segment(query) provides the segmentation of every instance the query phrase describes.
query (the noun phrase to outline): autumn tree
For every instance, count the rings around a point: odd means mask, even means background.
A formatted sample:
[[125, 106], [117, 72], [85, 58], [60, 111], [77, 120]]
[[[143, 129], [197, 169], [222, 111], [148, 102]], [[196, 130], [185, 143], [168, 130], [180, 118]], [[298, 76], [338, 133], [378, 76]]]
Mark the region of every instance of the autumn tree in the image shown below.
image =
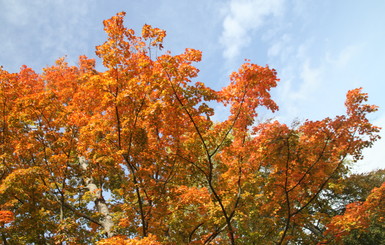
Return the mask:
[[341, 202], [346, 204], [341, 212], [334, 216], [327, 225], [327, 229], [325, 232], [326, 238], [320, 244], [376, 244], [381, 244], [385, 241], [384, 222], [385, 211], [384, 207], [385, 189], [385, 170], [377, 170], [369, 173], [361, 174], [355, 174], [343, 181], [349, 182], [343, 188], [339, 188], [342, 193], [342, 201], [349, 200], [346, 202]]
[[[201, 61], [201, 51], [187, 48], [184, 53], [177, 55], [162, 51], [166, 31], [144, 25], [140, 36], [124, 26], [124, 12], [104, 21], [104, 28], [108, 36], [106, 42], [95, 49], [105, 67], [104, 71], [96, 71], [94, 60], [81, 55], [78, 66], [69, 66], [62, 58], [39, 74], [24, 65], [18, 74], [1, 70], [1, 144], [0, 227], [3, 243], [70, 244], [239, 244], [285, 244], [306, 239], [308, 226], [323, 218], [323, 213], [315, 207], [325, 189], [347, 172], [347, 158], [355, 160], [362, 159], [362, 149], [371, 146], [378, 137], [379, 128], [372, 125], [366, 115], [377, 110], [376, 106], [365, 104], [369, 97], [359, 89], [348, 91], [346, 103], [347, 114], [318, 121], [310, 120], [291, 126], [272, 120], [257, 124], [258, 110], [263, 107], [274, 112], [279, 108], [271, 98], [270, 91], [279, 81], [275, 70], [247, 62], [230, 76], [230, 83], [218, 92], [195, 80], [199, 71], [192, 63]], [[211, 106], [216, 103], [229, 109], [229, 117], [219, 122], [213, 121], [214, 110]]]

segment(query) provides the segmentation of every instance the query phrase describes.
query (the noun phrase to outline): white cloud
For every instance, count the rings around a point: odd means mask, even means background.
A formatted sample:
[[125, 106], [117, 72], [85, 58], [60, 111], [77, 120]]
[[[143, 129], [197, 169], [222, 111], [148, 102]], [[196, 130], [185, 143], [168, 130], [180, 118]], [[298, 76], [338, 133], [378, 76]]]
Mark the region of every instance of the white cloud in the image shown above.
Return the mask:
[[[77, 56], [83, 54], [87, 47], [87, 40], [90, 29], [89, 23], [85, 21], [89, 14], [90, 5], [88, 1], [69, 1], [59, 0], [54, 2], [47, 0], [26, 1], [14, 0], [3, 4], [2, 14], [0, 17], [0, 29], [3, 30], [0, 36], [4, 41], [3, 45], [0, 47], [0, 51], [3, 55], [5, 65], [15, 72], [21, 65], [26, 64], [36, 69], [39, 69], [49, 64], [53, 64], [55, 59], [67, 55], [77, 61]], [[94, 23], [99, 25], [102, 30], [101, 23]]]
[[345, 68], [349, 63], [350, 61], [359, 55], [362, 49], [363, 45], [357, 44], [352, 44], [341, 50], [342, 51], [338, 54], [333, 56], [330, 52], [326, 53], [326, 55], [325, 59], [329, 64], [334, 66], [339, 69]]
[[282, 37], [271, 41], [271, 45], [268, 52], [269, 57], [278, 60], [282, 67], [280, 69], [279, 76], [282, 81], [277, 91], [279, 104], [281, 105], [281, 113], [286, 114], [288, 120], [291, 120], [296, 117], [299, 117], [304, 106], [308, 105], [310, 100], [314, 99], [314, 93], [316, 93], [322, 84], [327, 66], [326, 62], [319, 64], [314, 64], [314, 61], [309, 54], [311, 45], [310, 39], [305, 40], [301, 43], [295, 44], [288, 35], [284, 34]]
[[220, 40], [221, 43], [224, 47], [223, 55], [226, 59], [231, 60], [237, 56], [242, 48], [248, 46], [251, 40], [251, 32], [258, 29], [264, 25], [267, 17], [271, 15], [277, 16], [281, 13], [284, 1], [280, 0], [231, 0], [227, 9], [223, 23], [223, 31]]
[[22, 26], [28, 24], [28, 22], [26, 18], [22, 18], [28, 15], [28, 9], [25, 5], [21, 5], [16, 1], [10, 1], [6, 4], [3, 4], [3, 9], [2, 13], [3, 17], [9, 21], [11, 23], [15, 25]]
[[322, 84], [323, 79], [324, 67], [320, 66], [312, 67], [308, 58], [296, 66], [288, 66], [284, 68], [281, 76], [282, 84], [277, 88], [278, 96], [277, 100], [280, 107], [280, 111], [281, 117], [285, 122], [289, 122], [295, 118], [313, 116], [315, 115], [303, 115], [303, 111], [312, 104], [314, 108], [313, 113], [317, 111], [317, 107], [314, 94], [318, 91]]
[[320, 83], [322, 78], [321, 77], [323, 73], [323, 67], [311, 67], [310, 62], [309, 60], [305, 60], [301, 66], [300, 77], [302, 81], [302, 82], [299, 89], [291, 95], [291, 98], [295, 100], [307, 99], [317, 88]]
[[[358, 86], [353, 72], [348, 72], [354, 67], [355, 63], [362, 52], [362, 45], [358, 43], [353, 43], [336, 52], [327, 47], [322, 47], [322, 50], [317, 50], [319, 41], [311, 37], [304, 38], [301, 42], [296, 42], [287, 34], [282, 34], [270, 41], [270, 47], [268, 53], [270, 59], [274, 60], [281, 66], [278, 70], [282, 82], [278, 88], [278, 101], [281, 106], [281, 113], [291, 118], [300, 117], [320, 119], [326, 116], [331, 116], [343, 113], [345, 109], [343, 105], [345, 99], [344, 95], [348, 90]], [[309, 114], [303, 115], [304, 110]], [[313, 55], [317, 53], [320, 55]]]
[[290, 44], [292, 42], [291, 38], [288, 34], [284, 34], [279, 38], [277, 39], [273, 42], [271, 42], [270, 46], [267, 51], [267, 54], [270, 59], [273, 58], [278, 58], [281, 62], [286, 61], [289, 57], [290, 53], [294, 52]]

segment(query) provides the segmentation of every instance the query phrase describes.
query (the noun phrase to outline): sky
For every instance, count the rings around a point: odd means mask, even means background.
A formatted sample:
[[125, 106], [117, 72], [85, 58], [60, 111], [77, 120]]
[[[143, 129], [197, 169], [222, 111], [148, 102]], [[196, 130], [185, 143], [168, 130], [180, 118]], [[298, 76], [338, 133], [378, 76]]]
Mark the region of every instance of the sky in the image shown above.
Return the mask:
[[[262, 66], [268, 65], [277, 70], [280, 83], [271, 93], [281, 110], [274, 114], [260, 113], [261, 120], [272, 117], [288, 124], [295, 120], [302, 121], [306, 119], [319, 120], [345, 113], [344, 101], [347, 90], [361, 87], [369, 96], [369, 103], [380, 107], [378, 112], [370, 116], [372, 123], [383, 128], [382, 137], [372, 148], [364, 151], [365, 158], [356, 164], [352, 171], [363, 172], [385, 167], [385, 75], [385, 0], [364, 1], [354, 0], [324, 0], [320, 1], [300, 0], [146, 0], [139, 1], [113, 0], [33, 0], [0, 0], [0, 63], [8, 72], [18, 72], [21, 65], [26, 65], [40, 73], [42, 68], [52, 65], [59, 57], [65, 57], [70, 65], [76, 65], [79, 55], [85, 55], [95, 59], [95, 46], [102, 44], [106, 39], [102, 22], [121, 11], [126, 12], [125, 25], [139, 33], [145, 23], [168, 31], [164, 46], [174, 54], [179, 54], [186, 48], [200, 49], [203, 53], [203, 60], [196, 66], [201, 70], [198, 80], [217, 90], [227, 85], [229, 73], [238, 69], [245, 59]], [[220, 116], [224, 108], [216, 108]], [[97, 60], [98, 68], [102, 69], [101, 62]]]

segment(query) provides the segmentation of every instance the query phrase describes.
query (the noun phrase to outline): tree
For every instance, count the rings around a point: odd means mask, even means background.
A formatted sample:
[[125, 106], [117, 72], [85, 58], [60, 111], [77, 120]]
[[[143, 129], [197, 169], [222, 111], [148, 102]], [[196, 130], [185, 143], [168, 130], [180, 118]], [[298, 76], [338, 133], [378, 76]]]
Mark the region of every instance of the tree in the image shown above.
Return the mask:
[[[326, 187], [322, 190], [320, 194], [309, 207], [309, 212], [316, 214], [315, 218], [312, 222], [308, 222], [303, 226], [305, 233], [296, 235], [296, 241], [305, 244], [316, 244], [320, 241], [325, 241], [325, 232], [329, 224], [335, 216], [344, 214], [347, 205], [356, 202], [362, 202], [366, 200], [372, 190], [372, 189], [380, 187], [385, 181], [385, 170], [377, 170], [371, 172], [359, 174], [350, 174], [348, 172], [341, 177], [331, 179]], [[344, 237], [345, 244], [367, 244], [363, 241], [373, 244], [374, 242], [370, 243], [371, 239], [377, 236], [378, 230], [375, 225], [368, 228], [370, 229], [365, 231], [365, 236], [360, 234], [359, 238], [353, 234]], [[334, 233], [328, 232], [327, 238], [332, 242], [334, 238]]]
[[329, 209], [333, 209], [333, 216], [340, 215], [344, 213], [346, 209], [346, 205], [355, 202], [364, 202], [368, 197], [373, 189], [378, 188], [385, 182], [385, 169], [379, 169], [371, 172], [363, 173], [350, 174], [345, 177], [338, 180], [331, 184], [328, 189], [328, 193], [324, 195], [329, 199], [334, 201], [330, 203], [334, 206], [334, 208], [330, 207]]
[[328, 239], [323, 243], [334, 244], [383, 244], [385, 240], [384, 225], [384, 217], [385, 211], [384, 207], [385, 173], [384, 169], [364, 174], [356, 174], [347, 179], [349, 184], [345, 186], [346, 195], [350, 201], [348, 201], [344, 210], [332, 218], [327, 226], [326, 234]]
[[[346, 173], [346, 158], [351, 157], [354, 161], [362, 158], [361, 149], [371, 146], [378, 137], [379, 128], [372, 125], [365, 116], [377, 110], [376, 106], [364, 104], [369, 97], [359, 89], [348, 91], [346, 103], [347, 115], [316, 121], [307, 121], [290, 126], [271, 120], [256, 125], [257, 111], [262, 106], [274, 112], [279, 108], [271, 98], [270, 91], [279, 81], [275, 70], [247, 62], [230, 76], [230, 84], [218, 92], [195, 80], [199, 71], [192, 63], [201, 61], [201, 51], [187, 48], [184, 53], [177, 55], [162, 51], [165, 31], [144, 24], [141, 37], [124, 26], [124, 12], [103, 22], [108, 40], [96, 48], [96, 53], [102, 60], [106, 71], [96, 71], [94, 60], [81, 56], [78, 66], [69, 66], [64, 59], [59, 59], [54, 66], [45, 68], [41, 75], [24, 66], [19, 73], [11, 74], [1, 69], [1, 161], [0, 210], [13, 215], [1, 229], [3, 243], [53, 243], [152, 244], [258, 244], [262, 241], [266, 244], [283, 244], [303, 239], [307, 236], [306, 225], [315, 223], [322, 215], [313, 206], [328, 186]], [[210, 107], [214, 103], [229, 107], [230, 117], [220, 122], [213, 122], [214, 109]]]

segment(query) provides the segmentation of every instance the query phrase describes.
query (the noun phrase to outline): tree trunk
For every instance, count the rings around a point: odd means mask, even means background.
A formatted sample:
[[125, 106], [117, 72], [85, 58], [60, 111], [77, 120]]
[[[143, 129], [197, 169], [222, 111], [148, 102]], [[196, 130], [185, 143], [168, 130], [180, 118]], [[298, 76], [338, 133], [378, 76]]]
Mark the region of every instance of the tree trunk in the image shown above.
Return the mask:
[[[88, 188], [89, 192], [92, 193], [95, 206], [98, 212], [102, 215], [102, 219], [99, 221], [103, 229], [107, 236], [108, 237], [112, 237], [113, 235], [112, 228], [114, 225], [114, 221], [113, 223], [112, 217], [109, 211], [108, 206], [102, 194], [102, 189], [97, 187], [92, 178], [88, 177], [84, 177], [83, 179], [87, 188]], [[85, 171], [87, 170], [88, 166], [87, 159], [86, 161], [85, 157], [81, 156], [80, 158], [79, 156], [79, 161], [81, 168]]]

